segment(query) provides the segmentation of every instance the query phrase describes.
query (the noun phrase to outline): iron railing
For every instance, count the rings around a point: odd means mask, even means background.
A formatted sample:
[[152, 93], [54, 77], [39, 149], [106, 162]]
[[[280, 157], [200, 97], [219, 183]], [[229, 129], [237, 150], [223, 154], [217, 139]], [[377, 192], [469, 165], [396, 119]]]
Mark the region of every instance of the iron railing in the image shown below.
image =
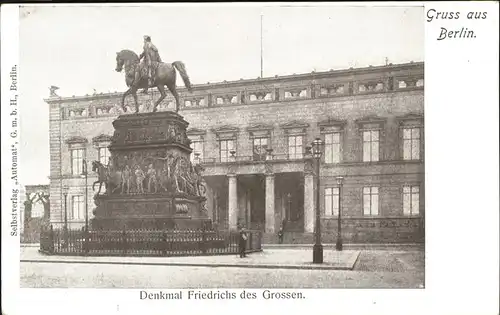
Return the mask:
[[[238, 231], [190, 230], [134, 230], [112, 231], [86, 231], [85, 228], [79, 229], [54, 229], [52, 225], [41, 229], [40, 237], [40, 252], [52, 255], [77, 255], [100, 256], [179, 256], [235, 254], [239, 252], [239, 241], [240, 237]], [[262, 251], [262, 232], [255, 230], [247, 230], [246, 252]]]

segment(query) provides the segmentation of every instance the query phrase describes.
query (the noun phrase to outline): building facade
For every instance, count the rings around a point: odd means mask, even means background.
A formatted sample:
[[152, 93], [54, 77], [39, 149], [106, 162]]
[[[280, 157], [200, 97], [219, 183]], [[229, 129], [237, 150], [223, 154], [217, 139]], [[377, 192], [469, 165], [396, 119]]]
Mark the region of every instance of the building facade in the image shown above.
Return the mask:
[[[412, 63], [264, 78], [195, 85], [191, 94], [180, 88], [181, 106], [179, 113], [190, 123], [188, 132], [193, 150], [192, 158], [204, 166], [204, 177], [207, 188], [207, 206], [214, 223], [222, 228], [236, 228], [239, 224], [266, 232], [266, 241], [274, 242], [276, 232], [283, 225], [287, 242], [310, 242], [314, 231], [316, 190], [320, 192], [319, 203], [324, 240], [335, 241], [340, 203], [343, 235], [347, 242], [415, 242], [423, 240], [425, 204], [424, 173], [424, 63]], [[54, 224], [62, 223], [65, 213], [70, 222], [84, 222], [87, 201], [89, 216], [94, 208], [92, 183], [98, 179], [91, 171], [88, 178], [88, 195], [85, 199], [85, 181], [81, 175], [83, 160], [98, 160], [107, 165], [109, 156], [108, 146], [114, 131], [111, 123], [120, 113], [121, 93], [66, 97], [53, 96], [46, 100], [50, 107], [50, 190], [51, 220]], [[307, 147], [319, 136], [325, 143], [320, 168], [320, 183], [318, 188]], [[140, 95], [141, 111], [149, 111], [152, 103], [160, 95], [152, 91], [147, 95]], [[160, 105], [159, 110], [174, 109], [173, 99], [168, 97]], [[134, 107], [132, 97], [125, 102], [131, 112]], [[343, 185], [338, 187], [336, 176], [344, 176]], [[63, 193], [68, 199], [64, 208]]]

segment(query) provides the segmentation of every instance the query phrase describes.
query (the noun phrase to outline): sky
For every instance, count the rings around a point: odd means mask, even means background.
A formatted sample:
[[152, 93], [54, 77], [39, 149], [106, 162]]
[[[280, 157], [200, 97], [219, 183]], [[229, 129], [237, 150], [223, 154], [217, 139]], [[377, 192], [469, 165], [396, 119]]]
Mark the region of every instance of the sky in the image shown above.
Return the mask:
[[143, 35], [150, 35], [165, 62], [184, 61], [193, 84], [256, 78], [260, 76], [261, 33], [260, 24], [262, 15], [263, 77], [354, 67], [383, 65], [387, 60], [393, 64], [424, 60], [424, 7], [386, 6], [379, 7], [318, 4], [314, 6], [273, 6], [266, 4], [250, 4], [236, 5], [219, 3], [207, 5], [137, 6], [26, 6], [21, 8], [19, 28], [20, 56], [19, 64], [20, 116], [20, 183], [24, 185], [49, 184], [49, 133], [48, 106], [43, 99], [49, 96], [49, 86], [56, 85], [60, 96], [92, 94], [94, 89], [99, 93], [125, 91], [124, 75], [115, 71], [117, 51], [130, 48], [139, 54], [142, 50]]

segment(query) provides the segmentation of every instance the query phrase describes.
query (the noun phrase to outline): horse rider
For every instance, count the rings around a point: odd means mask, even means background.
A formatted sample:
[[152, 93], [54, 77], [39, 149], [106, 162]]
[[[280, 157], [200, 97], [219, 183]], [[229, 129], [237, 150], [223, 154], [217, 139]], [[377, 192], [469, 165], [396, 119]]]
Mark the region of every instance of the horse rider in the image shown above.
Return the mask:
[[144, 38], [144, 42], [143, 51], [140, 56], [140, 61], [143, 57], [145, 59], [145, 63], [147, 67], [148, 71], [148, 85], [143, 91], [143, 93], [147, 93], [148, 87], [153, 85], [153, 81], [152, 70], [153, 62], [162, 62], [157, 48], [156, 47], [151, 41], [151, 37], [145, 34]]

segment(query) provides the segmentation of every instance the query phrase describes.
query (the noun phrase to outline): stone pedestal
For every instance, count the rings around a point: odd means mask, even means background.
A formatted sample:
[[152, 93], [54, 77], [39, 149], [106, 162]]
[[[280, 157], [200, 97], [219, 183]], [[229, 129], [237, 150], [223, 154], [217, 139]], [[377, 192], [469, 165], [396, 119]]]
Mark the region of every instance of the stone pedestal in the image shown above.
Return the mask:
[[201, 166], [191, 164], [189, 157], [191, 152], [190, 141], [185, 134], [188, 124], [180, 115], [173, 112], [162, 112], [158, 113], [145, 113], [119, 116], [113, 123], [115, 130], [109, 150], [111, 155], [111, 165], [105, 167], [95, 160], [92, 164], [92, 168], [106, 184], [106, 194], [94, 196], [96, 207], [94, 211], [95, 217], [91, 223], [92, 229], [114, 230], [119, 229], [196, 229], [212, 225], [205, 207], [206, 199], [205, 195], [206, 189], [202, 183]]

